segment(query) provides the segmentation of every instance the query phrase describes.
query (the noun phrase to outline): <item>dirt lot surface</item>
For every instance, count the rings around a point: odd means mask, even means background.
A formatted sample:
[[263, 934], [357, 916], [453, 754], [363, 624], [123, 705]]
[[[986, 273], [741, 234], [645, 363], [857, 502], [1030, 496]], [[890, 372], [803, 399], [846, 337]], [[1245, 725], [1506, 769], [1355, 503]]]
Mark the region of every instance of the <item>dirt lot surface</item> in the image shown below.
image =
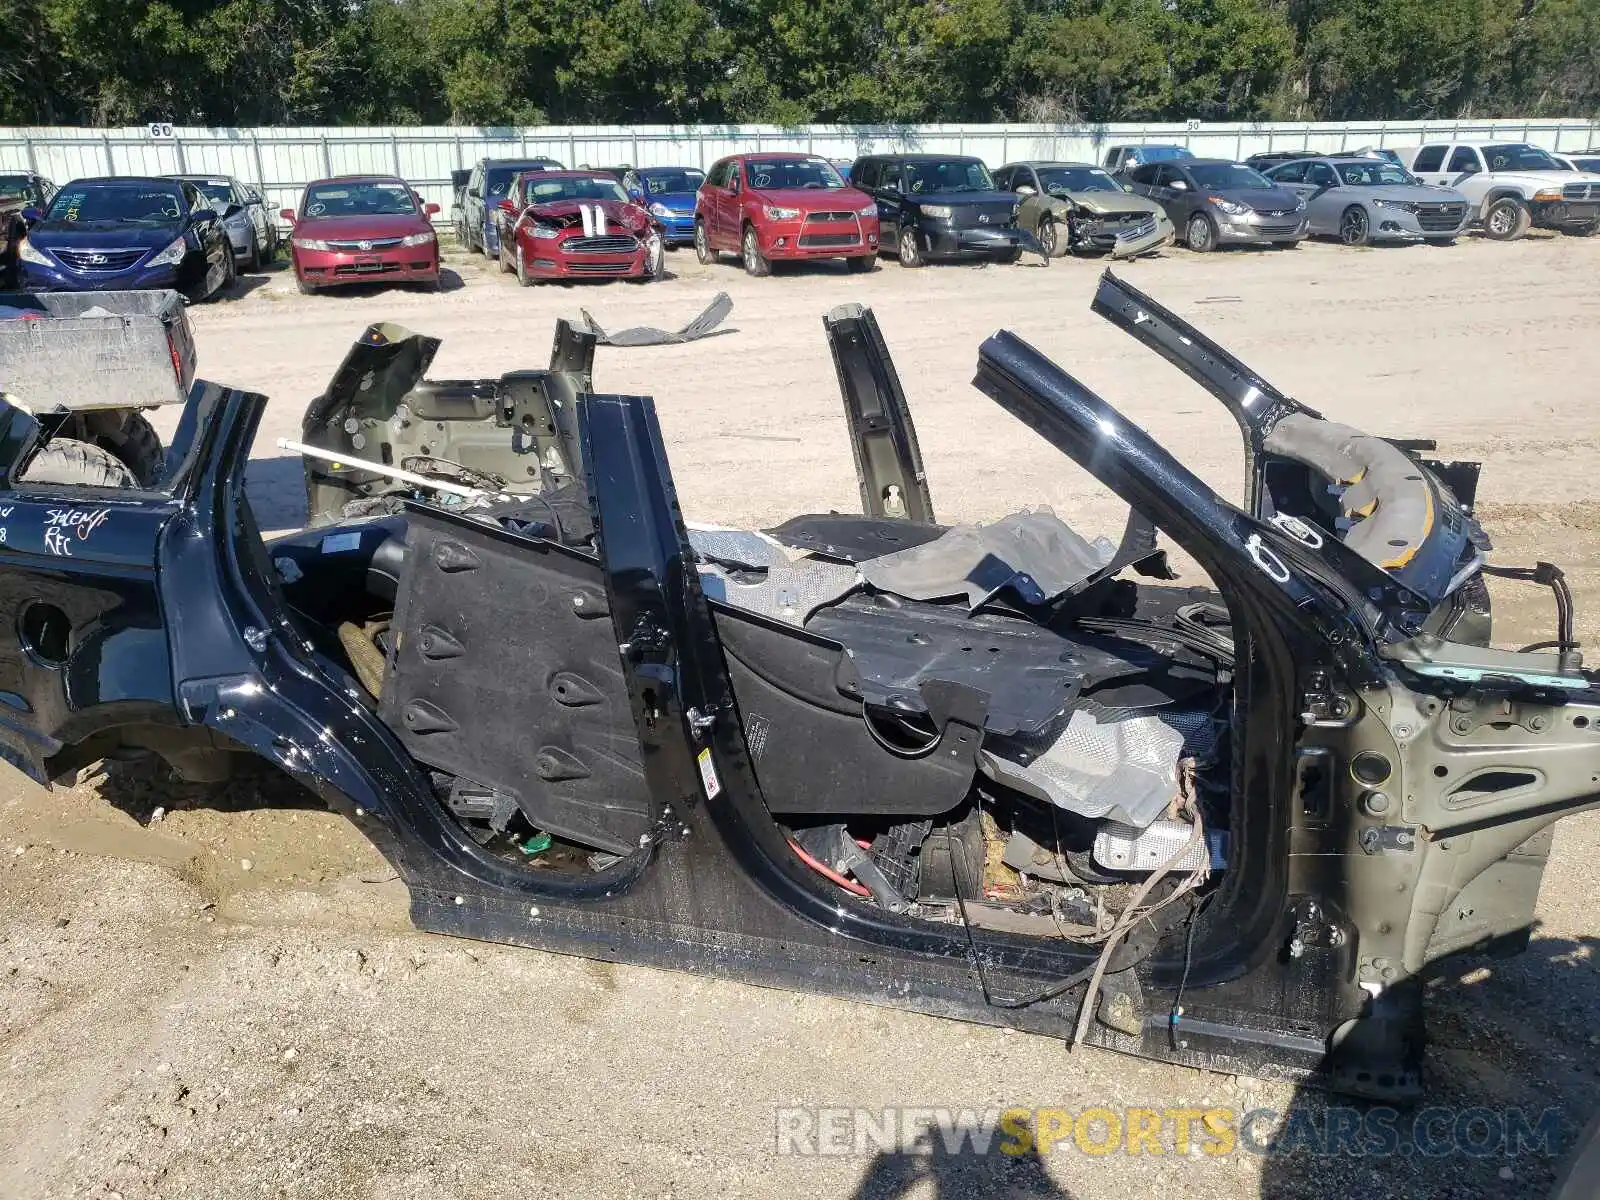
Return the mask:
[[[1067, 1141], [1046, 1157], [866, 1155], [801, 1159], [774, 1153], [774, 1111], [779, 1105], [908, 1106], [1213, 1107], [1321, 1115], [1329, 1099], [1278, 1085], [1166, 1067], [1039, 1038], [787, 993], [416, 934], [389, 866], [343, 821], [246, 782], [217, 794], [112, 773], [50, 794], [7, 777], [0, 787], [0, 1197], [412, 1197], [545, 1196], [1541, 1196], [1554, 1169], [1544, 1157], [1269, 1159], [1254, 1154], [1089, 1156]], [[864, 278], [827, 266], [757, 280], [674, 253], [665, 283], [523, 290], [476, 259], [453, 255], [444, 295], [383, 291], [301, 298], [283, 269], [244, 281], [237, 299], [193, 311], [204, 376], [271, 394], [249, 486], [264, 528], [292, 528], [303, 517], [299, 465], [275, 449], [367, 322], [389, 319], [444, 339], [435, 376], [485, 376], [546, 362], [554, 317], [588, 308], [603, 325], [681, 324], [722, 289], [734, 296], [733, 335], [681, 348], [598, 352], [597, 386], [656, 397], [689, 518], [747, 524], [856, 503], [852, 465], [819, 315], [850, 299], [876, 309], [912, 403], [940, 517], [979, 520], [1045, 502], [1087, 532], [1118, 530], [1122, 510], [1106, 492], [968, 386], [980, 340], [1002, 326], [1028, 338], [1181, 454], [1211, 484], [1239, 494], [1238, 433], [1209, 396], [1086, 310], [1099, 266], [885, 268]], [[1285, 252], [1169, 253], [1120, 269], [1291, 393], [1337, 419], [1386, 435], [1436, 437], [1447, 454], [1485, 460], [1481, 510], [1504, 563], [1546, 557], [1567, 565], [1580, 604], [1580, 637], [1594, 644], [1600, 607], [1600, 242], [1534, 236], [1518, 244], [1360, 251], [1316, 244]], [[1511, 961], [1466, 961], [1431, 988], [1430, 1104], [1561, 1109], [1567, 1134], [1600, 1106], [1600, 812], [1560, 825], [1530, 953]], [[1497, 635], [1507, 643], [1548, 636], [1548, 594], [1497, 588]]]

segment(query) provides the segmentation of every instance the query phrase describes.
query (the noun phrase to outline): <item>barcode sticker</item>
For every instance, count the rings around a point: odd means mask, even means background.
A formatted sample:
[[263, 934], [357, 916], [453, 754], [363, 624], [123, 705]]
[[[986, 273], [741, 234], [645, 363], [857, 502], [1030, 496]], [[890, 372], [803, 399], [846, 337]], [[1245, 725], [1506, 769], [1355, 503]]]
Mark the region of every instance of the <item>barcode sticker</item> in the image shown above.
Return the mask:
[[349, 552], [360, 549], [361, 536], [359, 532], [347, 532], [343, 533], [327, 535], [322, 540], [320, 546], [320, 553], [324, 555]]
[[703, 785], [708, 800], [715, 800], [721, 792], [721, 785], [712, 758], [711, 752], [708, 748], [700, 751], [696, 758]]

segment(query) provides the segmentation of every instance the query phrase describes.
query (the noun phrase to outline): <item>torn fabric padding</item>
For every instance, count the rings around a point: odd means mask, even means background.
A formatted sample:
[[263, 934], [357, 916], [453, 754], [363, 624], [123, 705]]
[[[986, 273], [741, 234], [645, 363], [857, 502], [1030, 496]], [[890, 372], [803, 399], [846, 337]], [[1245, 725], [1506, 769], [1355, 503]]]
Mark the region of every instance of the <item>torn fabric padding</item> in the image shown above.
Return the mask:
[[747, 583], [717, 565], [704, 565], [699, 568], [700, 581], [706, 597], [799, 627], [818, 609], [835, 603], [861, 585], [860, 575], [853, 566], [820, 562], [806, 563], [774, 567], [755, 575]]
[[991, 777], [1019, 791], [1086, 818], [1114, 820], [1141, 830], [1161, 815], [1178, 791], [1178, 760], [1198, 742], [1211, 742], [1210, 718], [1193, 709], [1113, 710], [1089, 700], [1074, 708], [1066, 725], [1040, 735], [993, 739], [979, 754], [980, 768]]
[[681, 329], [675, 332], [649, 327], [632, 327], [613, 334], [605, 331], [587, 310], [580, 309], [581, 316], [599, 344], [623, 347], [636, 347], [685, 343], [715, 334], [734, 333], [735, 329], [717, 329], [731, 312], [733, 304], [727, 293], [719, 292], [705, 309]]
[[875, 589], [911, 599], [930, 601], [965, 599], [974, 610], [1007, 586], [1025, 603], [1039, 605], [1076, 590], [1112, 562], [1117, 548], [1103, 536], [1088, 542], [1047, 509], [1013, 514], [989, 525], [955, 525], [933, 541], [860, 563], [860, 572]]

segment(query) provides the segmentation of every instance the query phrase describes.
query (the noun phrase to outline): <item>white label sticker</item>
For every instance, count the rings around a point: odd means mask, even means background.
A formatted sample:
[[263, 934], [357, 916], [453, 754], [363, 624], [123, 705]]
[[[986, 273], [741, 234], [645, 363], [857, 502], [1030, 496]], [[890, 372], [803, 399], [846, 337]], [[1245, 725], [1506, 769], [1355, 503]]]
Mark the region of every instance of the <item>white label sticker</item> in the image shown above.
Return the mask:
[[358, 531], [327, 535], [323, 538], [320, 545], [320, 553], [326, 555], [354, 551], [360, 548], [360, 535]]
[[720, 793], [721, 787], [712, 758], [710, 748], [701, 750], [697, 756], [697, 761], [704, 789], [708, 800], [715, 800]]

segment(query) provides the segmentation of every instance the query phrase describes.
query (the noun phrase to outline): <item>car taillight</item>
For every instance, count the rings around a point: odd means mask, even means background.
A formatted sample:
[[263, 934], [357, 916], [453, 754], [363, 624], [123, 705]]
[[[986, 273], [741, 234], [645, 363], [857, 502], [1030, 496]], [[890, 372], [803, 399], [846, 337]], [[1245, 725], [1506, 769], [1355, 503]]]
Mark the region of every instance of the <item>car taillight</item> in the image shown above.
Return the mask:
[[182, 382], [182, 363], [179, 348], [171, 331], [169, 330], [167, 336], [169, 351], [177, 381], [181, 388]]

